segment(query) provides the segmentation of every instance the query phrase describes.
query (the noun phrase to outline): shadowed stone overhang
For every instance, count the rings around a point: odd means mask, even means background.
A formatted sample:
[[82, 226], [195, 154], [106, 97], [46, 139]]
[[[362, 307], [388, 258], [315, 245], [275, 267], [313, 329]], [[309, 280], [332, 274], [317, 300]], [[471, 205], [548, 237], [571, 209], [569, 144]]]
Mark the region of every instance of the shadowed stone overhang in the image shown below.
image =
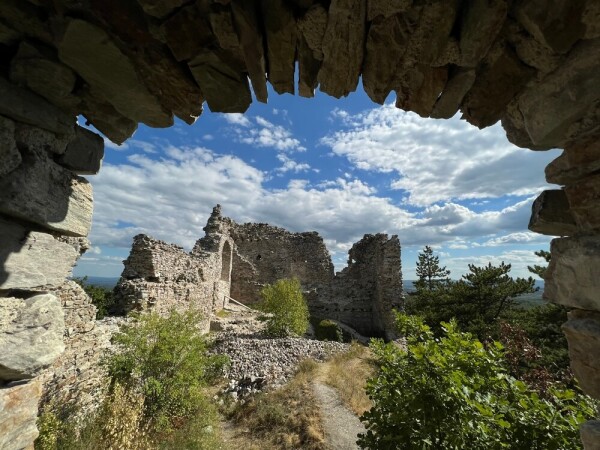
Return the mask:
[[[1, 0], [0, 5], [0, 43], [3, 74], [8, 80], [41, 96], [72, 117], [80, 114], [115, 143], [122, 143], [134, 133], [139, 122], [155, 128], [172, 126], [175, 115], [191, 125], [201, 114], [204, 100], [212, 112], [245, 112], [252, 100], [267, 102], [267, 81], [278, 94], [290, 93], [312, 98], [316, 89], [338, 98], [354, 92], [360, 82], [373, 102], [382, 104], [392, 92], [398, 107], [425, 117], [448, 118], [460, 111], [464, 119], [481, 129], [501, 121], [511, 142], [532, 149], [563, 147], [570, 141], [598, 132], [600, 89], [600, 4], [594, 0], [466, 0], [411, 1], [361, 0], [196, 0]], [[5, 108], [12, 108], [5, 80], [0, 83]]]

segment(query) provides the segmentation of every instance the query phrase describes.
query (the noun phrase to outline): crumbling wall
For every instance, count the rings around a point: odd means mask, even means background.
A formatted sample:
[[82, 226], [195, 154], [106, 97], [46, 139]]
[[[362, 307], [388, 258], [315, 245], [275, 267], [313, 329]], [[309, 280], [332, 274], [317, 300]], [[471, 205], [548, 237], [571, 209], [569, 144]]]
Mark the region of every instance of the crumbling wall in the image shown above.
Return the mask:
[[91, 303], [91, 299], [79, 285], [72, 281], [68, 281], [63, 285], [51, 290], [62, 306], [65, 316], [64, 339], [65, 350], [51, 366], [43, 371], [39, 377], [42, 383], [41, 408], [50, 408], [54, 411], [70, 411], [76, 414], [69, 419], [83, 418], [98, 408], [105, 397], [108, 381], [105, 370], [100, 362], [103, 357], [114, 350], [110, 339], [119, 329], [119, 325], [128, 319], [117, 317], [107, 317], [101, 320], [96, 320], [96, 307]]
[[396, 336], [392, 310], [401, 308], [403, 295], [399, 238], [395, 235], [388, 239], [387, 234], [366, 234], [361, 240], [353, 245], [349, 252], [348, 266], [336, 274], [330, 285], [319, 291], [316, 301], [311, 303], [311, 313], [318, 318], [330, 318], [347, 324], [366, 336], [378, 336], [392, 339]]
[[235, 244], [232, 273], [231, 288], [231, 296], [238, 301], [250, 304], [260, 300], [260, 291], [264, 285], [273, 283], [280, 279], [294, 277], [298, 278], [309, 298], [314, 296], [316, 290], [330, 283], [333, 277], [333, 265], [328, 251], [322, 239], [316, 232], [292, 233], [284, 229], [266, 224], [247, 223], [240, 225], [233, 223], [230, 227], [230, 234]]
[[213, 312], [224, 307], [228, 302], [233, 244], [229, 235], [221, 233], [227, 229], [221, 226], [220, 206], [216, 206], [205, 228], [206, 236], [198, 241], [191, 252], [187, 253], [182, 247], [157, 240], [145, 235], [135, 236], [129, 257], [124, 262], [124, 269], [115, 290], [117, 305], [114, 311], [120, 315], [133, 310], [142, 311], [151, 310], [160, 314], [165, 314], [174, 309], [182, 311], [193, 307], [201, 312], [204, 318], [204, 329], [208, 331], [210, 318]]

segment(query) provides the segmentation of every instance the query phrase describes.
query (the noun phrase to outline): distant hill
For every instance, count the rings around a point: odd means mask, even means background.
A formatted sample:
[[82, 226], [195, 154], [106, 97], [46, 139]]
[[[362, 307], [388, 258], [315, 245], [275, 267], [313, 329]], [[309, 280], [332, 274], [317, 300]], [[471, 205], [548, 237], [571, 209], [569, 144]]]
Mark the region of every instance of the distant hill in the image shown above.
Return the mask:
[[[535, 280], [535, 287], [539, 289], [535, 293], [521, 295], [518, 300], [522, 307], [527, 308], [540, 305], [545, 304], [545, 302], [542, 298], [543, 293], [544, 289], [544, 282], [541, 280]], [[415, 291], [414, 284], [415, 280], [403, 280], [404, 291], [409, 294]]]
[[107, 289], [113, 289], [116, 285], [118, 283], [119, 277], [105, 277], [87, 276], [87, 284], [88, 284]]

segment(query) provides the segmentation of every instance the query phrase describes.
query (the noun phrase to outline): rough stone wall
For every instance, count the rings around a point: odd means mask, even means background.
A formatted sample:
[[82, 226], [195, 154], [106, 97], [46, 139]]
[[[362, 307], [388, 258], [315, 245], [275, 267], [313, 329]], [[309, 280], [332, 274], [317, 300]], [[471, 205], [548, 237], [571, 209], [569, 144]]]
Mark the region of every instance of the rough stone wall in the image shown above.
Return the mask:
[[232, 224], [230, 228], [230, 234], [235, 243], [231, 285], [231, 296], [238, 301], [250, 304], [260, 300], [260, 291], [264, 285], [273, 283], [280, 279], [294, 277], [298, 278], [309, 298], [314, 297], [316, 290], [330, 283], [333, 278], [333, 265], [328, 251], [321, 237], [316, 232], [292, 233], [280, 228], [265, 224], [246, 223], [241, 225]]
[[[118, 304], [115, 313], [122, 314], [133, 310], [142, 311], [151, 310], [160, 314], [167, 314], [171, 309], [184, 310], [192, 307], [200, 311], [205, 319], [205, 330], [208, 331], [211, 314], [226, 305], [229, 292], [231, 269], [231, 255], [233, 243], [228, 235], [222, 233], [220, 228], [211, 228], [212, 224], [221, 222], [220, 207], [216, 206], [205, 228], [206, 236], [197, 242], [191, 253], [185, 252], [182, 247], [154, 239], [145, 235], [135, 236], [131, 252], [124, 264], [124, 270], [115, 291]], [[223, 268], [223, 257], [224, 249], [226, 254], [225, 262], [227, 267]]]
[[79, 285], [72, 281], [68, 281], [62, 286], [51, 290], [61, 303], [65, 316], [64, 340], [65, 350], [51, 366], [43, 371], [39, 378], [43, 386], [40, 408], [50, 407], [54, 410], [74, 411], [77, 416], [70, 416], [70, 420], [84, 417], [97, 408], [104, 398], [107, 386], [106, 374], [100, 363], [102, 357], [113, 351], [110, 338], [119, 330], [119, 324], [126, 322], [125, 318], [109, 317], [96, 321], [96, 307], [91, 303], [91, 299]]
[[[78, 334], [90, 315], [90, 310], [80, 309], [81, 317], [75, 319], [70, 308], [71, 303], [56, 292], [65, 282], [78, 258], [89, 246], [86, 236], [90, 230], [92, 211], [92, 187], [80, 174], [95, 174], [100, 168], [104, 145], [102, 137], [76, 125], [75, 115], [66, 113], [37, 94], [8, 82], [0, 75], [1, 106], [0, 115], [0, 349], [0, 449], [27, 449], [37, 434], [35, 423], [48, 367], [58, 362], [66, 349], [84, 360], [82, 347], [71, 342], [65, 331]], [[53, 80], [45, 80], [50, 90]]]
[[[568, 341], [571, 367], [583, 390], [596, 399], [600, 399], [600, 180], [597, 172], [600, 167], [600, 137], [584, 139], [566, 146], [562, 154], [546, 167], [546, 178], [548, 182], [560, 185], [561, 189], [544, 191], [534, 203], [529, 228], [534, 232], [562, 237], [554, 239], [551, 243], [551, 261], [546, 272], [544, 296], [547, 300], [572, 308], [563, 329]], [[600, 420], [588, 421], [581, 429], [582, 439], [586, 449], [600, 448]]]
[[349, 250], [348, 266], [336, 274], [330, 285], [319, 291], [317, 298], [311, 305], [312, 314], [321, 318], [331, 318], [351, 326], [364, 335], [385, 337], [392, 340], [396, 337], [392, 310], [401, 308], [403, 296], [401, 271], [400, 244], [398, 237], [394, 235], [390, 238], [385, 234], [367, 234]]

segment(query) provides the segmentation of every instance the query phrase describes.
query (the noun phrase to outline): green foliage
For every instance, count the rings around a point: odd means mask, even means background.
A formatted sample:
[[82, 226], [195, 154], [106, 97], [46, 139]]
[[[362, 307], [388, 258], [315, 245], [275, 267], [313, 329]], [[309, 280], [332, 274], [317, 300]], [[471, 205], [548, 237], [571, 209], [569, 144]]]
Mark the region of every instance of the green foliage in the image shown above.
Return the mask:
[[[539, 278], [544, 279], [547, 268], [547, 266], [535, 265], [532, 266], [528, 266], [528, 271], [538, 276]], [[548, 264], [551, 259], [551, 253], [547, 251], [542, 250], [534, 252], [536, 256], [543, 258]]]
[[417, 290], [416, 295], [408, 301], [406, 309], [408, 313], [421, 315], [430, 326], [435, 327], [442, 321], [456, 319], [461, 328], [477, 334], [480, 339], [485, 339], [496, 336], [498, 332], [499, 319], [516, 306], [517, 296], [527, 293], [535, 292], [533, 277], [512, 279], [509, 275], [512, 266], [503, 262], [499, 266], [495, 266], [490, 263], [486, 266], [480, 267], [470, 264], [468, 273], [462, 276], [462, 280], [454, 281], [448, 280], [434, 284], [432, 290], [427, 287]]
[[372, 350], [380, 366], [378, 374], [367, 383], [367, 391], [374, 404], [373, 408], [361, 417], [368, 431], [358, 439], [362, 448], [391, 449], [540, 449], [546, 450], [579, 448], [579, 425], [594, 415], [595, 406], [589, 398], [570, 390], [550, 389], [546, 398], [541, 397], [524, 383], [510, 376], [504, 362], [502, 345], [496, 342], [489, 344], [487, 348], [470, 334], [459, 331], [456, 321], [442, 324], [444, 335], [436, 339], [429, 327], [418, 317], [398, 314], [398, 326], [406, 337], [406, 349], [379, 341], [372, 343]]
[[97, 308], [96, 319], [101, 319], [107, 315], [110, 308], [115, 302], [113, 291], [87, 283], [88, 277], [85, 276], [80, 278], [73, 278], [73, 280], [82, 287], [87, 294], [91, 297], [92, 303]]
[[207, 381], [216, 376], [222, 369], [227, 360], [222, 356], [211, 356], [207, 354], [207, 345], [205, 337], [200, 334], [199, 327], [202, 320], [201, 314], [193, 310], [182, 313], [172, 311], [166, 318], [153, 313], [140, 315], [137, 321], [124, 327], [114, 338], [115, 342], [121, 346], [121, 350], [108, 359], [107, 365], [111, 379], [144, 396], [144, 415], [159, 429], [168, 429], [175, 423], [183, 419], [191, 417], [197, 412], [199, 405], [205, 405], [203, 389]]
[[263, 299], [257, 306], [262, 311], [271, 314], [266, 320], [266, 333], [271, 336], [278, 337], [282, 337], [292, 335], [301, 335], [305, 333], [309, 325], [309, 316], [308, 307], [303, 295], [300, 283], [298, 279], [295, 278], [291, 279], [282, 279], [271, 285], [266, 285], [261, 291], [261, 295]]
[[343, 333], [340, 327], [334, 322], [330, 320], [324, 319], [319, 322], [315, 328], [315, 335], [318, 340], [328, 341], [343, 342], [344, 338]]

